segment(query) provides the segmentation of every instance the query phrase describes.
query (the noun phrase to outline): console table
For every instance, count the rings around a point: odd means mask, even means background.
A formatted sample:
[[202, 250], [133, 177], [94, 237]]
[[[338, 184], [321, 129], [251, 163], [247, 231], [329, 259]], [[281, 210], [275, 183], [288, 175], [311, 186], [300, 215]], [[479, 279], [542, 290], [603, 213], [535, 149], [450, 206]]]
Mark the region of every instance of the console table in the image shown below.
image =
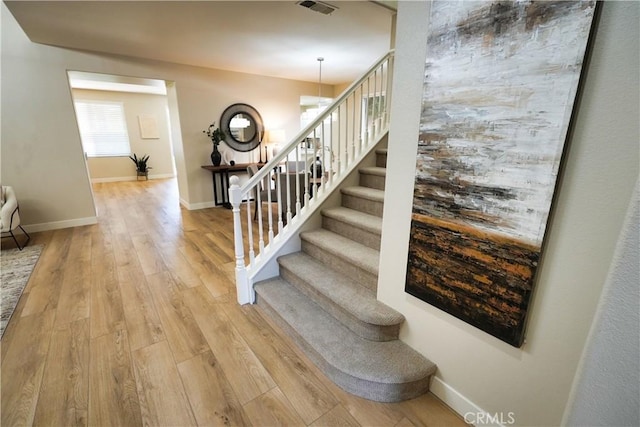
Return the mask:
[[[242, 163], [244, 164], [226, 165], [215, 166], [209, 165], [200, 166], [203, 169], [208, 170], [212, 173], [214, 202], [215, 206], [222, 206], [229, 209], [232, 208], [228, 198], [229, 182], [229, 172], [238, 172], [242, 171], [246, 173], [247, 167], [256, 163]], [[218, 189], [218, 181], [220, 184], [220, 192]], [[264, 164], [258, 164], [259, 168]]]

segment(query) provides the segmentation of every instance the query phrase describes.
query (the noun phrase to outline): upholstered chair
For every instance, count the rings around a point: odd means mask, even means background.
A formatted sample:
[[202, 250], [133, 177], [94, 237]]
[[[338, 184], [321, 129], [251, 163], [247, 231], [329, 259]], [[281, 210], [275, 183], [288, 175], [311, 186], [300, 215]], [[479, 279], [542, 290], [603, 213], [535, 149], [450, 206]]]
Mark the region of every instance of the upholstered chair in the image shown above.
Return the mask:
[[[11, 236], [20, 250], [24, 248], [30, 239], [29, 235], [20, 224], [19, 205], [14, 191], [11, 186], [2, 186], [0, 192], [0, 202], [1, 206], [0, 211], [0, 222], [2, 237], [10, 237], [4, 235], [7, 233]], [[27, 238], [23, 245], [21, 246], [13, 232], [17, 229], [18, 227]]]

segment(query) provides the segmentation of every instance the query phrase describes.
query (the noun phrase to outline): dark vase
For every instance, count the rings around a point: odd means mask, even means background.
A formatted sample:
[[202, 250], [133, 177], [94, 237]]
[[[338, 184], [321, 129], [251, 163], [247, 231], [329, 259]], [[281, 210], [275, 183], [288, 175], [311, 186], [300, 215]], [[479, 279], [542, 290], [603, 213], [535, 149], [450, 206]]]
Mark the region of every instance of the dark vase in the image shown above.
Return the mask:
[[221, 154], [218, 150], [217, 144], [214, 144], [214, 148], [212, 153], [211, 154], [211, 160], [213, 165], [216, 166], [220, 166], [222, 158]]
[[321, 178], [323, 174], [323, 170], [322, 163], [319, 157], [316, 157], [316, 159], [312, 164], [310, 168], [310, 173], [312, 178]]

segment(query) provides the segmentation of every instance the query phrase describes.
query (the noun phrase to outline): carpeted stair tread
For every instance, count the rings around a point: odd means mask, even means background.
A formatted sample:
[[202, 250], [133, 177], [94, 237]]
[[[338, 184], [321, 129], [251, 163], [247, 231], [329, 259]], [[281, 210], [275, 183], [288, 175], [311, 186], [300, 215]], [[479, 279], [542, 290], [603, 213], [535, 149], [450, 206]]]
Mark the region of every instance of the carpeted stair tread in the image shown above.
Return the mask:
[[379, 257], [380, 253], [376, 250], [349, 239], [340, 235], [324, 229], [317, 229], [300, 233], [300, 238], [320, 248], [326, 252], [338, 256], [347, 261], [351, 264], [377, 276], [378, 272]]
[[266, 303], [267, 309], [278, 315], [289, 331], [307, 353], [332, 380], [346, 390], [369, 399], [381, 401], [396, 401], [418, 396], [428, 390], [429, 377], [435, 372], [436, 366], [417, 352], [399, 340], [380, 342], [363, 339], [355, 334], [281, 278], [275, 278], [255, 284], [255, 288], [258, 295], [258, 305]]
[[322, 210], [322, 215], [348, 224], [354, 227], [379, 235], [382, 233], [382, 218], [359, 211], [343, 207], [335, 207]]
[[375, 150], [375, 153], [378, 154], [387, 155], [388, 153], [388, 149], [386, 148], [379, 148]]
[[382, 177], [386, 177], [386, 175], [387, 169], [384, 167], [372, 166], [370, 167], [362, 167], [358, 169], [359, 173], [363, 174], [374, 175]]
[[386, 168], [382, 167], [363, 167], [358, 169], [361, 174], [373, 175], [382, 177], [386, 177]]
[[400, 325], [404, 320], [404, 316], [377, 300], [375, 295], [372, 291], [353, 281], [344, 275], [325, 266], [310, 256], [302, 252], [292, 253], [278, 258], [279, 265], [291, 271], [321, 294], [338, 306], [364, 322], [376, 325]]
[[384, 190], [375, 189], [367, 187], [357, 186], [349, 186], [341, 189], [341, 193], [346, 195], [358, 197], [368, 200], [376, 202], [384, 202]]

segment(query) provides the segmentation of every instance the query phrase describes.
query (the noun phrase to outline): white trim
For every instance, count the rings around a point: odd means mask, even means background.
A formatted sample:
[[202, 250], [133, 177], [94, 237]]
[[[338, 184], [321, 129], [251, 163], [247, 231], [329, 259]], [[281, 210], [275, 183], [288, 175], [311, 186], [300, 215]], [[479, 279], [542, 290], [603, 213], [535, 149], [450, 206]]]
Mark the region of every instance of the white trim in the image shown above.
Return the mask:
[[97, 217], [93, 216], [95, 217], [90, 217], [67, 220], [36, 224], [24, 225], [24, 228], [29, 232], [38, 232], [52, 230], [75, 227], [89, 225], [98, 224]]
[[189, 203], [182, 198], [179, 198], [179, 204], [186, 209], [189, 210]]
[[[191, 204], [182, 199], [181, 198], [180, 203], [188, 210], [196, 210], [216, 207], [214, 202], [213, 201], [196, 203]], [[217, 207], [221, 207], [222, 209], [222, 206], [217, 206]]]
[[[114, 182], [133, 181], [137, 181], [137, 176], [125, 176], [121, 177], [116, 177], [94, 178], [91, 179], [91, 183], [99, 183]], [[160, 174], [148, 175], [149, 179], [162, 179], [173, 178], [176, 176], [170, 173], [168, 174]]]
[[[483, 420], [488, 419], [502, 419], [508, 423], [510, 421], [509, 414], [493, 414], [494, 418], [484, 410], [470, 400], [438, 377], [433, 376], [430, 386], [430, 391], [437, 397], [465, 420], [465, 422], [470, 421], [474, 421], [479, 418]], [[475, 423], [474, 426], [490, 426], [505, 427], [505, 425], [500, 423]], [[478, 418], [477, 414], [483, 414], [484, 416]], [[464, 414], [469, 414], [466, 418]]]
[[[221, 205], [216, 206], [214, 201], [203, 202], [190, 204], [183, 199], [181, 197], [180, 202], [180, 204], [188, 210], [196, 210], [208, 208], [223, 208], [223, 206]], [[243, 203], [247, 201], [248, 200], [244, 199], [242, 201]], [[253, 201], [253, 199], [249, 200]]]

